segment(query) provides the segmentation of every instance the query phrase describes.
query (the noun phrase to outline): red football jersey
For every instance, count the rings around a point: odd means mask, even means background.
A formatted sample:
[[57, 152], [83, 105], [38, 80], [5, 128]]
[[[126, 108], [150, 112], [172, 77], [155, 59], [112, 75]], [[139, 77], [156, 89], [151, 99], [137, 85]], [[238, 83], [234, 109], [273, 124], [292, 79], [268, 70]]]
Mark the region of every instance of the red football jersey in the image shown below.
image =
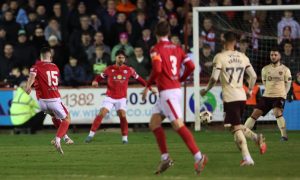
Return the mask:
[[60, 73], [58, 67], [54, 64], [50, 62], [48, 62], [38, 61], [37, 63], [30, 68], [30, 73], [32, 73], [36, 75], [34, 85], [36, 92], [37, 99], [43, 99], [60, 98], [60, 94], [58, 90], [58, 84]]
[[[181, 86], [179, 79], [180, 81], [180, 73], [182, 64], [183, 64], [191, 60], [182, 49], [181, 47], [177, 46], [172, 43], [167, 39], [162, 39], [152, 48], [151, 53], [151, 57], [152, 61], [159, 61], [160, 63], [161, 73], [154, 79], [151, 78], [155, 76], [153, 73], [155, 73], [153, 69], [152, 69], [152, 73], [150, 77], [148, 82], [151, 81], [155, 81], [159, 90], [164, 90], [169, 89], [180, 88]], [[158, 67], [153, 67], [153, 68], [157, 68]]]
[[103, 73], [102, 73], [94, 79], [99, 82], [102, 79], [107, 79], [107, 90], [106, 94], [110, 97], [115, 99], [126, 98], [127, 94], [128, 84], [130, 77], [132, 77], [137, 80], [142, 84], [145, 86], [146, 82], [138, 75], [134, 69], [130, 67], [125, 65], [119, 66], [115, 65], [111, 65], [106, 68]]

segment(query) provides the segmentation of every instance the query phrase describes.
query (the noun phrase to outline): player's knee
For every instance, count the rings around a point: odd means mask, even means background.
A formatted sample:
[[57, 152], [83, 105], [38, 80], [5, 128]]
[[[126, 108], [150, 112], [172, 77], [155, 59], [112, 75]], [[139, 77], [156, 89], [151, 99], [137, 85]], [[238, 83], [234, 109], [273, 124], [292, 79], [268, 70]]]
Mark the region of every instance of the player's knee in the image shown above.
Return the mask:
[[277, 108], [274, 108], [273, 111], [275, 117], [279, 117], [282, 116], [283, 113], [281, 109]]
[[178, 119], [171, 122], [171, 123], [174, 130], [177, 130], [184, 126], [184, 124], [182, 120], [180, 119]]
[[151, 131], [155, 130], [155, 129], [160, 127], [161, 125], [162, 124], [157, 121], [153, 120], [151, 120], [149, 124], [149, 128]]
[[104, 118], [109, 111], [107, 109], [103, 108], [102, 108], [99, 113], [99, 117], [100, 116]]
[[123, 110], [119, 110], [117, 113], [120, 118], [126, 118], [126, 112]]

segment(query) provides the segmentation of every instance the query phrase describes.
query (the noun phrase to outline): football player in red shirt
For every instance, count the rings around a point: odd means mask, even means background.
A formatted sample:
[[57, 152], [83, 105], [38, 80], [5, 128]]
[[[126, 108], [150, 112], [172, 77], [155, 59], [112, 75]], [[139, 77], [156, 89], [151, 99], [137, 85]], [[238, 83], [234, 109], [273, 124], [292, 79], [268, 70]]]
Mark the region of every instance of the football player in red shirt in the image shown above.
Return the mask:
[[[120, 119], [121, 132], [122, 136], [122, 141], [124, 144], [128, 143], [128, 124], [126, 118], [126, 100], [129, 79], [132, 77], [138, 81], [138, 82], [144, 86], [146, 86], [146, 81], [137, 74], [134, 69], [124, 64], [126, 59], [126, 55], [124, 50], [118, 50], [116, 53], [116, 64], [107, 67], [102, 74], [96, 76], [92, 83], [92, 86], [97, 87], [99, 82], [103, 79], [107, 79], [107, 87], [106, 96], [102, 103], [101, 108], [99, 113], [94, 120], [90, 130], [89, 134], [85, 140], [87, 143], [91, 142], [95, 134], [96, 130], [100, 127], [102, 120], [110, 110], [114, 107]], [[151, 89], [154, 93], [156, 91]]]
[[59, 70], [57, 66], [52, 63], [51, 49], [47, 47], [41, 48], [41, 54], [40, 56], [41, 60], [36, 62], [37, 63], [30, 68], [30, 73], [29, 78], [26, 85], [26, 91], [29, 95], [31, 91], [31, 87], [34, 83], [34, 87], [36, 91], [36, 96], [42, 111], [51, 115], [55, 126], [58, 128], [56, 136], [52, 143], [55, 147], [59, 153], [63, 154], [63, 150], [62, 150], [60, 141], [63, 136], [67, 144], [73, 144], [73, 141], [66, 135], [70, 122], [70, 115], [64, 104], [62, 103], [58, 89], [59, 77]]
[[[165, 133], [161, 125], [162, 121], [167, 117], [170, 121], [172, 126], [181, 137], [193, 155], [195, 160], [194, 167], [197, 174], [201, 173], [208, 159], [205, 154], [201, 154], [192, 134], [185, 125], [183, 121], [182, 113], [180, 104], [182, 99], [181, 82], [184, 82], [188, 76], [192, 73], [195, 67], [192, 61], [179, 46], [174, 45], [167, 39], [170, 32], [170, 26], [165, 20], [156, 24], [156, 35], [158, 39], [158, 43], [151, 49], [152, 69], [150, 77], [147, 83], [147, 87], [151, 86], [155, 82], [159, 91], [159, 98], [153, 109], [149, 127], [153, 132], [161, 153], [161, 160], [157, 169], [156, 174], [160, 174], [169, 168], [173, 164], [173, 160], [169, 156], [167, 148]], [[185, 67], [183, 75], [180, 77], [179, 73], [182, 65]], [[146, 87], [143, 92], [143, 99], [145, 99], [148, 91]]]

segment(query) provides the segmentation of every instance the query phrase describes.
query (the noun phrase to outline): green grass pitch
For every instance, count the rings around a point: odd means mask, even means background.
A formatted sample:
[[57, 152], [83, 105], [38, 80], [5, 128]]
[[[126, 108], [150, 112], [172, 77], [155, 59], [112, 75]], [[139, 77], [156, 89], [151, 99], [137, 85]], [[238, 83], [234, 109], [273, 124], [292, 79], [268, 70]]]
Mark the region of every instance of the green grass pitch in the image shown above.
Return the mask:
[[267, 139], [268, 149], [266, 155], [260, 155], [258, 149], [253, 142], [248, 141], [248, 146], [256, 165], [252, 167], [239, 167], [239, 163], [241, 159], [241, 155], [238, 151], [233, 141], [233, 137], [230, 133], [223, 131], [207, 131], [194, 133], [197, 143], [202, 151], [208, 155], [209, 161], [204, 171], [200, 176], [195, 176], [193, 168], [193, 158], [178, 135], [171, 130], [167, 130], [166, 132], [169, 151], [171, 156], [175, 161], [174, 166], [158, 177], [153, 175], [160, 158], [159, 152], [152, 133], [148, 132], [133, 132], [129, 134], [129, 144], [122, 145], [119, 133], [109, 132], [101, 132], [96, 135], [95, 140], [89, 144], [85, 144], [84, 140], [87, 134], [70, 134], [76, 144], [68, 146], [63, 144], [65, 154], [63, 157], [55, 151], [50, 142], [55, 134], [19, 135], [0, 135], [0, 179], [39, 179], [43, 180], [50, 179], [78, 180], [85, 179], [199, 179], [258, 179], [300, 179], [300, 132], [289, 132], [289, 142], [279, 142], [279, 131], [266, 131], [265, 135]]

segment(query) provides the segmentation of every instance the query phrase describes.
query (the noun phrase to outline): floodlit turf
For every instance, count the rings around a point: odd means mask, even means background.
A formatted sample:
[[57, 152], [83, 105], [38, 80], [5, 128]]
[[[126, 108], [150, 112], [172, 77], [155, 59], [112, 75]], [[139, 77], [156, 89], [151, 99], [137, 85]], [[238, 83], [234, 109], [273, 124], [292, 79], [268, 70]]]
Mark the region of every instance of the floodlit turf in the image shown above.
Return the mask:
[[0, 179], [32, 179], [63, 179], [67, 180], [84, 179], [194, 179], [198, 178], [205, 179], [300, 179], [300, 132], [289, 132], [289, 142], [279, 142], [279, 132], [265, 132], [269, 149], [265, 155], [260, 155], [258, 149], [253, 143], [248, 141], [249, 148], [255, 162], [255, 166], [251, 167], [239, 167], [241, 156], [232, 140], [233, 138], [231, 134], [222, 131], [204, 132], [194, 133], [196, 140], [202, 151], [208, 155], [209, 161], [203, 173], [198, 177], [194, 174], [193, 165], [193, 158], [177, 134], [169, 130], [167, 134], [168, 145], [171, 156], [175, 161], [175, 165], [163, 174], [157, 177], [153, 174], [160, 158], [158, 149], [155, 143], [152, 133], [148, 132], [138, 132], [130, 133], [129, 138], [129, 144], [122, 145], [119, 133], [107, 132], [102, 132], [96, 135], [95, 140], [89, 144], [83, 143], [87, 134], [70, 134], [76, 144], [68, 146], [63, 144], [65, 154], [63, 157], [55, 151], [50, 142], [54, 135], [50, 134], [24, 135], [0, 135]]

